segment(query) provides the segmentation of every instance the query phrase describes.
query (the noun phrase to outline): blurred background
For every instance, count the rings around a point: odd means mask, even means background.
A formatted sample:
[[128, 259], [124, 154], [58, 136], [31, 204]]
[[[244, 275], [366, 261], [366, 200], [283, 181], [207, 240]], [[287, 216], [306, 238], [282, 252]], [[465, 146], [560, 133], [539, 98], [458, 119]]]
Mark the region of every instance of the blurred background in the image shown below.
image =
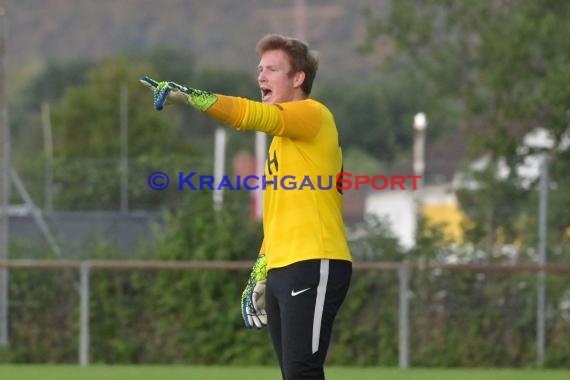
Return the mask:
[[[328, 362], [337, 365], [456, 367], [570, 367], [570, 22], [570, 3], [564, 0], [532, 1], [280, 0], [161, 0], [3, 0], [0, 54], [3, 73], [0, 77], [1, 139], [0, 260], [66, 260], [70, 266], [0, 269], [0, 363], [77, 363], [79, 345], [82, 363], [275, 364], [268, 336], [243, 330], [238, 302], [248, 271], [93, 268], [88, 277], [79, 277], [76, 262], [88, 260], [253, 260], [262, 235], [254, 198], [249, 191], [224, 191], [222, 200], [213, 198], [213, 191], [152, 190], [146, 181], [152, 172], [213, 174], [217, 124], [189, 108], [176, 106], [156, 113], [149, 93], [137, 80], [146, 75], [220, 93], [257, 99], [255, 43], [266, 33], [280, 33], [304, 39], [319, 53], [320, 66], [312, 97], [326, 104], [335, 116], [343, 147], [345, 172], [369, 175], [423, 175], [417, 190], [378, 191], [370, 187], [345, 192], [345, 219], [355, 261], [362, 264], [354, 277], [351, 294], [340, 313]], [[224, 175], [255, 174], [255, 135], [224, 128]], [[366, 266], [387, 262], [398, 266]], [[538, 274], [536, 265], [548, 266]]]

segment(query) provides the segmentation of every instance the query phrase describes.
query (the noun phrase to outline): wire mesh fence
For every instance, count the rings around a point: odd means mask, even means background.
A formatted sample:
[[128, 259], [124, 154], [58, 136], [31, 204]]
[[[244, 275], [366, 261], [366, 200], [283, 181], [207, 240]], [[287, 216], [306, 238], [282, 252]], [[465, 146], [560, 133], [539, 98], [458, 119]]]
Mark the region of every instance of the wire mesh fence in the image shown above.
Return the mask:
[[[274, 364], [268, 334], [243, 329], [238, 300], [251, 263], [226, 261], [43, 261], [12, 260], [0, 264], [10, 267], [10, 347], [2, 354], [3, 361], [24, 362], [141, 363], [224, 364]], [[411, 367], [445, 366], [472, 367], [482, 366], [505, 367], [526, 367], [538, 365], [569, 368], [570, 362], [570, 298], [568, 266], [500, 265], [434, 265], [420, 266], [398, 263], [355, 263], [355, 271], [348, 297], [337, 319], [328, 362], [337, 365], [371, 365]], [[537, 316], [541, 311], [546, 315], [546, 349], [543, 363], [537, 363]], [[545, 310], [537, 310], [537, 279], [541, 269], [546, 275], [547, 301]]]

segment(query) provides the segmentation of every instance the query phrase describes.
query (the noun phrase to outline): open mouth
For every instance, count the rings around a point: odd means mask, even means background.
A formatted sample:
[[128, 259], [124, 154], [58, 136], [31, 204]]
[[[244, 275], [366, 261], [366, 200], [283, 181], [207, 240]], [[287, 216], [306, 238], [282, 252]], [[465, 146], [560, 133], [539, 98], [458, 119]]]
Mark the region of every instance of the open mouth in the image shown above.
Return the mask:
[[262, 87], [261, 89], [260, 87], [261, 93], [261, 95], [262, 101], [266, 101], [270, 98], [272, 94], [272, 90], [271, 89]]

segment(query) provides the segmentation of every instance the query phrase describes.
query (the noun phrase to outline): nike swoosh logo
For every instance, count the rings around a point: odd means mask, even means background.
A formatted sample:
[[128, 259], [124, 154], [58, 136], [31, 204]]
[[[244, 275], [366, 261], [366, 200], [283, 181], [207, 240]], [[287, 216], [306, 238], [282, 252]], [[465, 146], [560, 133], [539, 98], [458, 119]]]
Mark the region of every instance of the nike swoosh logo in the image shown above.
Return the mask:
[[295, 292], [297, 291], [292, 290], [291, 292], [291, 296], [296, 296], [311, 289], [310, 287], [305, 289]]

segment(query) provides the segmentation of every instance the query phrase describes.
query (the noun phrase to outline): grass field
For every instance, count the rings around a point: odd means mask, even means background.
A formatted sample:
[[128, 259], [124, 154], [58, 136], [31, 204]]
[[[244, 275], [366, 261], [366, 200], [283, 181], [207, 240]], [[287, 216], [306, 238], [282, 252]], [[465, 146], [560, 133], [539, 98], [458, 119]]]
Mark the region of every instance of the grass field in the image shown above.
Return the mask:
[[[31, 366], [25, 365], [0, 365], [0, 379], [4, 380], [195, 380], [248, 380], [252, 379], [267, 380], [281, 380], [280, 374], [276, 368], [264, 367], [203, 367], [181, 366], [94, 366], [88, 367], [44, 365]], [[417, 369], [405, 370], [381, 368], [368, 368], [332, 367], [327, 369], [327, 380], [461, 380], [570, 380], [570, 370], [525, 370], [503, 369]]]

